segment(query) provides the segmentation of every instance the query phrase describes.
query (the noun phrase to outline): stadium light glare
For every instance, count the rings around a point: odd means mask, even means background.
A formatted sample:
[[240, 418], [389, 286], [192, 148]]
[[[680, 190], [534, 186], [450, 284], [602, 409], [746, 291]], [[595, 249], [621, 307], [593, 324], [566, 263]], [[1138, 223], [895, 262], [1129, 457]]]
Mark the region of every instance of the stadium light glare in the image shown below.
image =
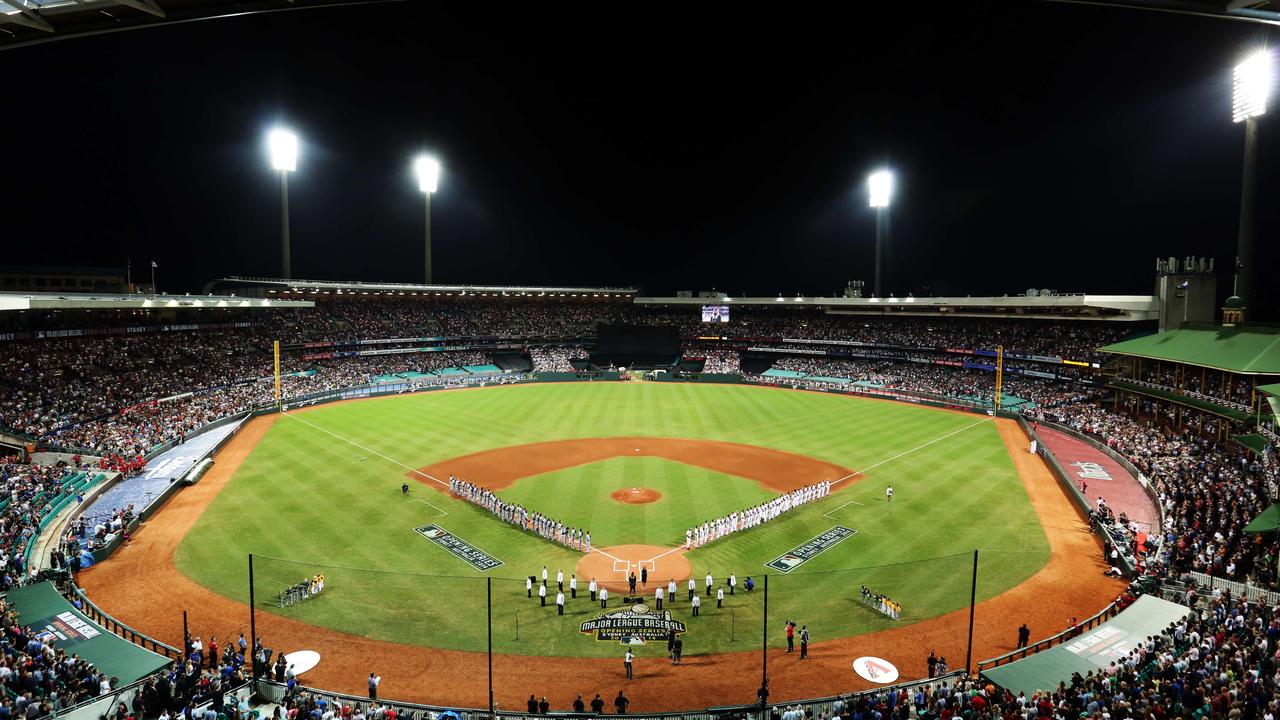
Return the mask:
[[1252, 54], [1234, 68], [1233, 77], [1233, 122], [1237, 123], [1266, 113], [1269, 96], [1272, 89], [1274, 62], [1273, 54], [1267, 50], [1261, 50]]
[[893, 189], [893, 175], [887, 170], [881, 170], [873, 173], [868, 177], [869, 206], [873, 208], [889, 207]]
[[291, 172], [296, 170], [298, 151], [298, 137], [289, 130], [277, 128], [269, 133], [268, 142], [273, 170]]
[[415, 174], [418, 178], [419, 190], [425, 193], [433, 193], [437, 191], [441, 168], [439, 161], [430, 155], [420, 155], [415, 159], [414, 166]]

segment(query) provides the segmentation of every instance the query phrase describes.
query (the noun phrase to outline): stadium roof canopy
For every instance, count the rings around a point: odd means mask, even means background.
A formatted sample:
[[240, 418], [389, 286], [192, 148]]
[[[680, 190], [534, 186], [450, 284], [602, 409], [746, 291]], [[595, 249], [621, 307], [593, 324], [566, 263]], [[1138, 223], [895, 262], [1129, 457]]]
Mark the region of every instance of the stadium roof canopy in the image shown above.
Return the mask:
[[397, 0], [0, 0], [0, 49], [7, 49], [54, 40], [187, 22], [268, 12], [401, 1]]
[[313, 301], [239, 297], [233, 295], [181, 296], [175, 295], [129, 294], [49, 293], [0, 293], [0, 311], [49, 310], [100, 310], [145, 309], [160, 310], [168, 308], [297, 308], [314, 307]]
[[1156, 11], [1259, 23], [1280, 25], [1280, 0], [1056, 0], [1064, 3], [1109, 6], [1141, 10]]
[[233, 287], [251, 289], [269, 294], [297, 293], [310, 294], [350, 294], [431, 295], [447, 293], [451, 294], [500, 295], [548, 295], [618, 297], [632, 297], [639, 291], [633, 288], [553, 286], [487, 285], [455, 285], [346, 281], [288, 279], [233, 276], [214, 281], [205, 286], [206, 292]]
[[1216, 327], [1212, 328], [1187, 328], [1149, 335], [1100, 347], [1100, 351], [1119, 355], [1161, 360], [1244, 374], [1280, 375], [1280, 329], [1255, 327]]
[[1026, 296], [932, 297], [890, 297], [886, 298], [777, 296], [773, 297], [733, 297], [720, 292], [708, 297], [636, 297], [636, 304], [671, 305], [689, 305], [723, 303], [732, 306], [822, 306], [833, 312], [872, 315], [947, 315], [977, 317], [1007, 317], [1131, 321], [1153, 320], [1158, 317], [1159, 303], [1157, 297], [1146, 295], [1107, 295], [1069, 294]]

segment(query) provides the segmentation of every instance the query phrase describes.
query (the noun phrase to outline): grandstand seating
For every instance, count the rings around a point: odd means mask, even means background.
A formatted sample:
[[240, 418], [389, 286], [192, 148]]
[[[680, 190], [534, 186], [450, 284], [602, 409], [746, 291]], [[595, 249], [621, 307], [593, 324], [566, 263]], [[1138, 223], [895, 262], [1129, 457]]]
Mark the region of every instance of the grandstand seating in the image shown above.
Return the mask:
[[[245, 326], [130, 336], [112, 334], [12, 341], [0, 360], [0, 424], [52, 446], [93, 450], [104, 458], [98, 465], [65, 472], [11, 462], [0, 469], [7, 491], [0, 500], [0, 513], [20, 529], [5, 534], [7, 562], [0, 590], [21, 583], [28, 574], [26, 559], [41, 529], [104, 477], [102, 470], [121, 469], [128, 477], [102, 494], [100, 505], [114, 510], [143, 505], [164, 489], [138, 475], [141, 459], [163, 442], [177, 440], [211, 421], [271, 402], [269, 341], [280, 337], [286, 342], [284, 391], [290, 397], [369, 384], [413, 383], [415, 387], [473, 377], [575, 372], [586, 366], [595, 327], [600, 321], [677, 326], [684, 348], [683, 372], [730, 373], [751, 381], [804, 387], [918, 393], [989, 405], [994, 386], [989, 349], [1002, 344], [1006, 353], [1004, 408], [1076, 429], [1119, 452], [1152, 480], [1164, 517], [1160, 555], [1143, 559], [1142, 571], [1153, 578], [1180, 577], [1191, 571], [1262, 585], [1275, 583], [1276, 540], [1243, 535], [1241, 528], [1271, 502], [1270, 486], [1280, 484], [1280, 465], [1270, 448], [1263, 457], [1226, 440], [1247, 421], [1248, 397], [1237, 380], [1205, 373], [1190, 381], [1161, 369], [1133, 379], [1168, 396], [1108, 405], [1097, 348], [1125, 334], [1115, 326], [1073, 322], [826, 316], [810, 310], [735, 309], [734, 321], [716, 329], [721, 341], [701, 340], [702, 326], [689, 312], [619, 303], [531, 302], [515, 313], [506, 299], [424, 304], [391, 299], [320, 301], [314, 309], [259, 318]], [[1202, 671], [1221, 643], [1191, 659], [1189, 643], [1155, 640], [1127, 662], [1120, 676], [1147, 690], [1183, 681], [1178, 705], [1200, 716], [1224, 717], [1234, 703], [1275, 703], [1274, 658], [1264, 681], [1244, 689], [1238, 676], [1223, 683]], [[983, 711], [1040, 704], [1040, 698], [1012, 698], [978, 684], [926, 695], [923, 709], [941, 717], [943, 708], [975, 710], [971, 698], [984, 696]], [[1244, 642], [1280, 632], [1280, 619], [1256, 607], [1212, 597], [1205, 602], [1212, 631], [1236, 614], [1247, 618], [1246, 629], [1230, 628]], [[1114, 698], [1101, 703], [1084, 691], [1098, 686], [1099, 678], [1080, 678], [1054, 702], [1078, 712], [1118, 707]], [[888, 704], [883, 693], [849, 703], [846, 708]], [[378, 354], [361, 355], [359, 340], [377, 340]], [[1190, 398], [1175, 415], [1158, 401], [1179, 402]], [[106, 514], [86, 519], [90, 527], [111, 520]], [[1227, 689], [1238, 690], [1234, 699], [1219, 700]], [[893, 701], [915, 703], [913, 691]]]

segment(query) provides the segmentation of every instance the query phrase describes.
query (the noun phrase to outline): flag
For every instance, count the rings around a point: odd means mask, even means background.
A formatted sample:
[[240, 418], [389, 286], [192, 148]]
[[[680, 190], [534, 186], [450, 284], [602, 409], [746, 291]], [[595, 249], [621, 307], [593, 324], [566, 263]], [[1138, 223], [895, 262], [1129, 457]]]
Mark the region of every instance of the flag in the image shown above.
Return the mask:
[[154, 261], [151, 261], [151, 268], [158, 268], [158, 264]]

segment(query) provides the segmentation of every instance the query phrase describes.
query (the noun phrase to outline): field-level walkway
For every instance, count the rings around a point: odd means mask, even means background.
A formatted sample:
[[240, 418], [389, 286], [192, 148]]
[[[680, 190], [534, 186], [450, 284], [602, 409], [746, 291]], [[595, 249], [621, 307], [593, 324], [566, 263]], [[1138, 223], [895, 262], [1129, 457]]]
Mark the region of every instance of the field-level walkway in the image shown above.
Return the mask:
[[[182, 575], [174, 566], [174, 550], [278, 416], [267, 416], [253, 420], [220, 452], [217, 463], [198, 484], [179, 493], [109, 561], [80, 573], [80, 582], [94, 602], [126, 624], [174, 645], [182, 643], [182, 611], [189, 610], [193, 634], [217, 634], [224, 643], [237, 632], [249, 633], [248, 597], [234, 600], [212, 592]], [[1017, 626], [1026, 621], [1035, 639], [1062, 630], [1073, 616], [1085, 617], [1099, 610], [1123, 590], [1123, 582], [1105, 579], [1098, 544], [1041, 460], [1027, 452], [1028, 439], [1014, 421], [995, 420], [1052, 547], [1050, 562], [1024, 583], [978, 605], [974, 661], [1013, 649]], [[494, 656], [495, 695], [501, 709], [521, 710], [530, 693], [547, 696], [554, 709], [566, 709], [578, 692], [588, 700], [597, 692], [608, 701], [624, 688], [634, 713], [753, 702], [760, 679], [760, 650], [705, 656], [687, 656], [683, 665], [675, 668], [653, 648], [639, 652], [634, 681], [625, 680], [620, 659]], [[380, 696], [443, 705], [481, 707], [488, 705], [485, 655], [367, 639], [259, 612], [256, 630], [267, 646], [285, 652], [308, 649], [321, 653], [321, 664], [301, 677], [305, 685], [363, 694], [367, 675], [373, 670], [384, 677]], [[767, 653], [772, 701], [829, 695], [870, 686], [850, 670], [853, 658], [873, 654], [897, 664], [906, 679], [925, 675], [925, 658], [931, 650], [946, 657], [953, 668], [963, 665], [968, 616], [966, 609], [899, 628], [830, 641], [816, 636], [807, 661], [773, 648]], [[770, 618], [771, 640], [781, 638], [783, 618]], [[458, 598], [459, 604], [483, 601], [478, 598]], [[940, 548], [947, 528], [938, 528]]]

